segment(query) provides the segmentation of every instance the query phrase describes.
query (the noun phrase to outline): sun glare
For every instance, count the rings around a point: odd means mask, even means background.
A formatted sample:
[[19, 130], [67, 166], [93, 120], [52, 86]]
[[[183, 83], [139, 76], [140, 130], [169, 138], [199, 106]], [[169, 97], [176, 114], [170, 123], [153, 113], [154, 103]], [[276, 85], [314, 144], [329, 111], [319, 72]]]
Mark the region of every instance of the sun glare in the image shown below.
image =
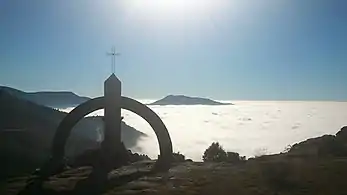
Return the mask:
[[124, 8], [132, 10], [133, 13], [136, 12], [135, 14], [140, 16], [144, 19], [148, 19], [148, 18], [152, 19], [154, 18], [158, 20], [163, 19], [189, 19], [194, 18], [201, 17], [213, 11], [222, 6], [222, 1], [218, 0], [213, 1], [209, 0], [128, 0], [123, 2]]
[[143, 1], [133, 1], [133, 6], [139, 6], [140, 9], [145, 10], [152, 13], [154, 12], [158, 13], [165, 14], [186, 13], [192, 12], [196, 9], [198, 8], [199, 4], [196, 0], [184, 1], [186, 0], [147, 0]]

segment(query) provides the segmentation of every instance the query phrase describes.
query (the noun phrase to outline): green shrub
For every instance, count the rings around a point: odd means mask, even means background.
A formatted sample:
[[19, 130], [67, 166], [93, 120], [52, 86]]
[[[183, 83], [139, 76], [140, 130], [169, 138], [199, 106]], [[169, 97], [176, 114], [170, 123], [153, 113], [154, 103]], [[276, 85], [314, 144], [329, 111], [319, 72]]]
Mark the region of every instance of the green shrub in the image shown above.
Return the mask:
[[202, 157], [204, 162], [227, 162], [234, 163], [247, 160], [245, 156], [240, 156], [238, 153], [234, 152], [226, 152], [221, 145], [217, 142], [213, 142], [205, 151], [203, 157]]
[[205, 151], [202, 158], [204, 162], [225, 162], [227, 159], [227, 154], [226, 152], [218, 142], [213, 142]]

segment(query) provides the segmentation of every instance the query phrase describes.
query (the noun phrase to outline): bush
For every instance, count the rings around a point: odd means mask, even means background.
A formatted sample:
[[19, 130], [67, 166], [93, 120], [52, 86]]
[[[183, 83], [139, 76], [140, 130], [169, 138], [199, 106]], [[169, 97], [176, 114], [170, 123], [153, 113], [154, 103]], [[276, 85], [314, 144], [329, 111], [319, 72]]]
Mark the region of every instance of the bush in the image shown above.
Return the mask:
[[129, 160], [131, 163], [140, 161], [144, 161], [151, 160], [148, 156], [144, 154], [132, 153], [131, 150], [128, 150]]
[[206, 162], [227, 162], [234, 163], [247, 160], [245, 156], [240, 156], [238, 153], [234, 152], [226, 152], [221, 145], [217, 142], [213, 142], [210, 147], [206, 149], [203, 156], [203, 161]]
[[230, 162], [239, 162], [240, 161], [240, 157], [238, 153], [234, 152], [227, 152], [227, 160], [225, 161]]
[[227, 159], [227, 154], [220, 144], [217, 142], [213, 142], [205, 151], [203, 157], [202, 157], [204, 162], [225, 162]]
[[179, 151], [178, 153], [173, 153], [174, 162], [184, 162], [185, 161], [185, 157], [182, 153], [181, 155]]

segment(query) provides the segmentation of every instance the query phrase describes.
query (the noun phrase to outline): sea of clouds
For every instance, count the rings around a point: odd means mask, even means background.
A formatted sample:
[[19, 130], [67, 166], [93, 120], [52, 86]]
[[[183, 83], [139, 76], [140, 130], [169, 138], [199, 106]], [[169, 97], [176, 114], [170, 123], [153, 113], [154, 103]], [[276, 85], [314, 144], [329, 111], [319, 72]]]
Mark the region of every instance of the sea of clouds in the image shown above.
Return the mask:
[[[196, 161], [201, 161], [204, 150], [213, 142], [217, 141], [228, 151], [233, 151], [245, 156], [250, 157], [257, 155], [277, 153], [281, 152], [289, 145], [305, 140], [309, 138], [321, 136], [325, 134], [336, 134], [343, 126], [347, 126], [347, 102], [292, 102], [280, 101], [276, 102], [264, 101], [233, 101], [234, 105], [212, 106], [197, 105], [181, 106], [148, 106], [159, 115], [167, 127], [171, 137], [174, 151], [182, 153], [187, 157]], [[137, 146], [131, 148], [133, 151], [143, 153], [148, 155], [152, 158], [156, 158], [159, 153], [158, 142], [154, 132], [145, 120], [131, 112], [123, 110], [122, 114], [126, 123], [140, 131], [146, 133], [149, 137], [143, 137], [138, 141]], [[103, 115], [103, 111], [99, 110], [90, 115]], [[72, 108], [64, 110], [69, 112]], [[147, 100], [141, 102], [150, 102]]]

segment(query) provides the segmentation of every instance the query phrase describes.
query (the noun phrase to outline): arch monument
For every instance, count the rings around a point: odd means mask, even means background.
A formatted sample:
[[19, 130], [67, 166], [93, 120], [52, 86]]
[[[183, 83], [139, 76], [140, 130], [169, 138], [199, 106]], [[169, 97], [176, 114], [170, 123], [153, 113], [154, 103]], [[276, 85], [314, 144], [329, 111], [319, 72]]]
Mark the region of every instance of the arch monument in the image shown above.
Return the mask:
[[113, 74], [112, 74], [104, 83], [104, 96], [95, 98], [81, 104], [75, 108], [62, 120], [57, 129], [53, 140], [51, 154], [51, 158], [47, 164], [42, 168], [41, 177], [47, 177], [58, 172], [63, 162], [65, 154], [65, 146], [71, 131], [76, 124], [87, 115], [92, 112], [100, 109], [104, 109], [104, 139], [101, 145], [102, 158], [101, 160], [100, 158], [102, 170], [106, 173], [110, 171], [115, 167], [111, 164], [107, 163], [102, 159], [108, 159], [112, 157], [121, 158], [120, 151], [123, 145], [121, 139], [121, 109], [125, 109], [131, 111], [140, 116], [147, 121], [154, 131], [157, 137], [159, 145], [160, 153], [158, 160], [157, 160], [153, 169], [164, 171], [169, 169], [173, 158], [172, 155], [172, 142], [168, 131], [165, 125], [157, 114], [145, 105], [131, 98], [121, 96], [121, 81]]

